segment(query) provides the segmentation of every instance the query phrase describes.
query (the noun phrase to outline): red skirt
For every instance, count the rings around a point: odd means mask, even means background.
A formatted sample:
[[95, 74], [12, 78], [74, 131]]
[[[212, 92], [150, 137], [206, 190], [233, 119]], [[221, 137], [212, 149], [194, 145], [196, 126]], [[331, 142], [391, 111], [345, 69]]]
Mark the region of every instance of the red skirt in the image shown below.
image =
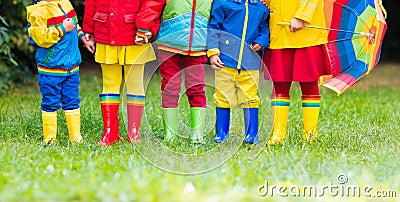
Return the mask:
[[264, 71], [264, 78], [271, 81], [276, 82], [287, 82], [291, 81], [302, 82], [307, 82], [318, 81], [320, 76], [325, 75], [330, 75], [331, 72], [330, 64], [325, 44], [311, 47], [301, 48], [273, 49], [267, 49], [264, 55], [263, 59], [266, 67], [266, 71]]

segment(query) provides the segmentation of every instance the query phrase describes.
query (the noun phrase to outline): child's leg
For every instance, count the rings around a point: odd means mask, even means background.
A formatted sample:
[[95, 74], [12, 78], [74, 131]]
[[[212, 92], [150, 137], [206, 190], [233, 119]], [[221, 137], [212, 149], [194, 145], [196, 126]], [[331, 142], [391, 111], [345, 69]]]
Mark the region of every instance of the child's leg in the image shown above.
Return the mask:
[[316, 81], [314, 82], [301, 82], [300, 84], [302, 92], [302, 108], [304, 123], [304, 137], [307, 141], [311, 141], [317, 138], [317, 126], [320, 108], [320, 95], [318, 87], [318, 82]]
[[140, 141], [140, 135], [139, 131], [141, 123], [143, 111], [145, 103], [145, 96], [143, 84], [144, 64], [134, 64], [132, 65], [125, 65], [124, 69], [125, 77], [124, 75], [127, 91], [127, 102], [128, 124], [128, 142], [136, 141]]
[[257, 95], [259, 79], [259, 70], [242, 70], [240, 74], [236, 77], [239, 84], [238, 94], [238, 98], [241, 108], [243, 108], [244, 116], [245, 130], [245, 134], [244, 142], [254, 144], [258, 143], [258, 110], [260, 99]]
[[206, 97], [204, 89], [205, 84], [204, 80], [205, 76], [204, 64], [207, 60], [206, 56], [183, 56], [183, 62], [185, 70], [185, 82], [186, 92], [191, 107], [199, 107], [206, 108]]
[[60, 109], [61, 99], [61, 84], [64, 80], [64, 77], [58, 76], [52, 76], [40, 74], [38, 76], [38, 82], [42, 96], [41, 109], [44, 111], [48, 112], [52, 112], [56, 111]]
[[61, 87], [61, 82], [63, 81], [64, 77], [51, 76], [47, 75], [39, 74], [38, 77], [38, 82], [42, 96], [42, 100], [41, 104], [42, 114], [43, 138], [44, 143], [53, 143], [56, 141], [57, 129], [57, 111], [60, 107], [61, 93], [60, 95]]
[[257, 96], [259, 79], [259, 70], [242, 70], [238, 76], [237, 75], [236, 79], [239, 85], [239, 88], [237, 92], [238, 100], [239, 104], [241, 108], [258, 108], [260, 100], [261, 99]]
[[82, 142], [82, 139], [80, 130], [81, 126], [80, 115], [80, 110], [79, 106], [80, 102], [79, 95], [79, 89], [80, 81], [79, 72], [74, 74], [66, 77], [62, 84], [61, 93], [61, 97], [62, 107], [65, 113], [67, 125], [69, 133], [70, 141], [74, 143], [78, 143]]
[[79, 90], [80, 80], [79, 73], [75, 73], [75, 74], [68, 76], [66, 76], [64, 81], [62, 82], [61, 87], [61, 97], [62, 109], [65, 110], [72, 110], [79, 109], [80, 100], [79, 95]]
[[178, 105], [179, 96], [181, 89], [181, 69], [180, 65], [181, 55], [165, 51], [160, 50], [159, 52], [160, 70], [160, 74], [162, 78], [161, 84], [162, 96], [162, 108], [176, 108]]
[[145, 64], [136, 64], [128, 65], [128, 64], [124, 66], [124, 75], [127, 92], [128, 94], [132, 95], [145, 96], [143, 82], [144, 70]]
[[119, 94], [122, 78], [122, 66], [118, 64], [101, 64], [103, 81], [103, 87], [102, 94]]
[[268, 142], [269, 145], [280, 143], [284, 142], [286, 138], [287, 125], [290, 101], [289, 91], [290, 93], [291, 82], [273, 82], [273, 90], [271, 98], [271, 102], [273, 122], [273, 132]]
[[214, 100], [216, 107], [216, 134], [212, 141], [219, 143], [220, 142], [225, 142], [228, 137], [229, 133], [230, 117], [230, 110], [231, 106], [237, 106], [237, 99], [235, 89], [235, 77], [237, 73], [236, 69], [226, 67], [215, 71], [215, 89]]
[[164, 140], [171, 141], [175, 137], [178, 132], [178, 109], [177, 109], [179, 98], [181, 82], [181, 73], [180, 63], [181, 55], [165, 51], [160, 50], [158, 56], [159, 56], [160, 70], [160, 74], [162, 77], [161, 85], [162, 95], [162, 102], [163, 120], [165, 137]]
[[120, 139], [119, 132], [119, 119], [118, 115], [120, 99], [120, 87], [122, 79], [122, 66], [118, 64], [101, 64], [103, 80], [103, 87], [102, 94], [100, 94], [100, 101], [102, 112], [104, 129], [103, 135], [99, 143], [104, 146], [108, 146], [113, 144]]
[[313, 81], [315, 82], [300, 82], [300, 85], [303, 97], [304, 96], [316, 95], [320, 95], [320, 94], [318, 86], [318, 81]]
[[273, 97], [278, 95], [286, 97], [289, 97], [290, 95], [290, 90], [292, 82], [273, 82], [272, 97], [273, 95]]
[[223, 108], [229, 108], [237, 106], [238, 102], [238, 99], [236, 93], [236, 82], [235, 78], [237, 74], [237, 70], [232, 68], [224, 67], [224, 68], [217, 70], [215, 70], [215, 93], [213, 96], [216, 107]]
[[206, 56], [183, 56], [183, 60], [185, 76], [185, 80], [186, 94], [188, 98], [191, 108], [190, 109], [190, 137], [192, 141], [198, 143], [203, 141], [205, 122], [206, 101], [206, 97], [204, 89], [205, 84], [204, 79], [205, 75], [204, 64], [207, 60]]

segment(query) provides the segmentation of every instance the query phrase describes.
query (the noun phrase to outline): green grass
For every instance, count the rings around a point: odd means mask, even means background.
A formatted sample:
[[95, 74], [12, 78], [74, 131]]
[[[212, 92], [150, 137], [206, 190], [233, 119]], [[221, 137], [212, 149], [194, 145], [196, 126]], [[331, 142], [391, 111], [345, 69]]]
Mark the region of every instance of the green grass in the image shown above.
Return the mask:
[[[324, 197], [280, 197], [275, 189], [275, 195], [262, 197], [258, 193], [258, 187], [268, 182], [269, 186], [276, 185], [288, 187], [314, 185], [321, 189], [330, 183], [338, 185], [337, 176], [344, 173], [348, 178], [346, 185], [373, 186], [372, 195], [378, 190], [395, 190], [400, 197], [400, 176], [398, 172], [400, 147], [400, 91], [398, 87], [400, 73], [398, 64], [384, 64], [377, 67], [365, 78], [343, 95], [339, 96], [322, 87], [322, 105], [319, 123], [319, 142], [308, 144], [302, 140], [302, 119], [300, 107], [300, 94], [298, 84], [294, 85], [291, 94], [292, 101], [290, 110], [287, 142], [280, 146], [266, 146], [262, 143], [256, 146], [242, 145], [243, 131], [243, 115], [240, 109], [233, 109], [231, 135], [227, 144], [216, 145], [212, 143], [214, 116], [214, 106], [212, 100], [213, 89], [211, 85], [206, 87], [208, 98], [207, 141], [205, 146], [193, 145], [185, 137], [172, 144], [163, 144], [162, 139], [162, 126], [160, 106], [160, 77], [154, 76], [150, 81], [147, 93], [146, 110], [142, 126], [142, 142], [138, 144], [128, 144], [126, 140], [126, 131], [121, 120], [121, 135], [123, 140], [110, 147], [102, 147], [96, 144], [102, 133], [102, 122], [98, 96], [101, 90], [101, 80], [99, 76], [86, 74], [82, 75], [81, 94], [82, 134], [85, 142], [81, 145], [69, 144], [65, 119], [61, 110], [58, 114], [58, 136], [56, 145], [45, 146], [42, 142], [40, 104], [41, 96], [35, 83], [0, 98], [0, 201], [267, 201], [274, 200], [283, 201], [326, 200], [330, 201], [351, 200], [384, 200], [395, 201], [396, 198], [341, 197], [335, 198], [326, 193]], [[260, 88], [260, 96], [262, 100], [260, 107], [260, 142], [266, 142], [271, 130], [271, 119], [269, 103], [269, 95], [271, 88], [268, 82], [262, 81]], [[188, 133], [188, 109], [187, 98], [183, 96], [179, 107], [180, 117], [180, 130], [183, 136]], [[212, 78], [208, 78], [208, 83], [212, 84]], [[122, 112], [121, 117], [126, 118]]]

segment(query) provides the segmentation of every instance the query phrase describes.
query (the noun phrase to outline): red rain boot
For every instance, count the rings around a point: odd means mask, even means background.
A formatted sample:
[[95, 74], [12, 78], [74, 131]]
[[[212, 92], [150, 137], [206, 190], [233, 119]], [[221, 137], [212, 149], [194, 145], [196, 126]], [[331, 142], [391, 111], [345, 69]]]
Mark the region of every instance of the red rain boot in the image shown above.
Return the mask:
[[99, 143], [103, 146], [110, 146], [116, 142], [120, 140], [119, 131], [119, 116], [118, 118], [119, 104], [117, 103], [101, 103], [102, 115], [103, 116], [104, 132], [102, 137], [99, 141]]
[[139, 130], [141, 123], [144, 106], [144, 105], [131, 104], [127, 104], [128, 122], [128, 142], [139, 142], [140, 140], [140, 135]]

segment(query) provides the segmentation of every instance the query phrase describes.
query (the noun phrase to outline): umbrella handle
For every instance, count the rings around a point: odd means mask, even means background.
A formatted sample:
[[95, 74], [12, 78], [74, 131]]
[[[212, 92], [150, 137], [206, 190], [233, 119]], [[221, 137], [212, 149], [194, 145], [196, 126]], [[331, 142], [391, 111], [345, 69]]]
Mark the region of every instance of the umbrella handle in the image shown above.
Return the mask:
[[[367, 37], [371, 38], [375, 37], [375, 34], [373, 33], [357, 32], [350, 31], [346, 30], [334, 29], [322, 27], [314, 26], [304, 26], [304, 28], [312, 28], [317, 29], [328, 30], [342, 32], [350, 33], [354, 34], [358, 34], [362, 36], [363, 37]], [[285, 26], [289, 26], [291, 25], [290, 22], [277, 22], [277, 25], [284, 27]]]
[[387, 17], [387, 13], [385, 8], [383, 7], [382, 0], [379, 1], [379, 6], [381, 9], [383, 13], [385, 20]]
[[290, 22], [278, 22], [277, 25], [282, 26], [290, 26], [291, 25]]

